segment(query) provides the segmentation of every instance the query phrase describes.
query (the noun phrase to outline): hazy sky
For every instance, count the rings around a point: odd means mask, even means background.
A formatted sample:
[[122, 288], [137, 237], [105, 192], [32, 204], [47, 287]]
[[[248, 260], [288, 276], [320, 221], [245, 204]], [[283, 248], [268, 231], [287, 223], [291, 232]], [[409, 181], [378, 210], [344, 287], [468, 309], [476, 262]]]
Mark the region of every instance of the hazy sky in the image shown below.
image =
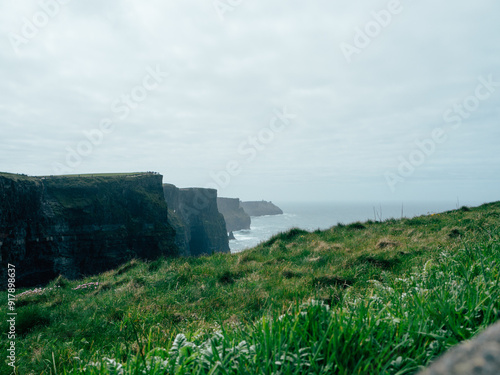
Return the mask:
[[499, 4], [498, 0], [413, 1], [350, 1], [196, 0], [21, 1], [8, 0], [0, 2], [0, 171], [38, 175], [105, 172], [156, 171], [178, 186], [217, 186], [221, 196], [274, 200], [393, 200], [438, 199], [491, 201], [500, 199], [500, 51]]

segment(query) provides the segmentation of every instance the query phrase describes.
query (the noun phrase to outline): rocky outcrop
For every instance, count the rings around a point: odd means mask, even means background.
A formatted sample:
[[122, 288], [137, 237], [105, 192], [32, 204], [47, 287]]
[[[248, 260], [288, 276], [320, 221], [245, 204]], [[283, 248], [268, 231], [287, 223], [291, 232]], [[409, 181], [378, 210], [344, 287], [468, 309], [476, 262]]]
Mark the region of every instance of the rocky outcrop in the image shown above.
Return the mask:
[[168, 211], [162, 188], [162, 176], [154, 173], [145, 174], [42, 177], [31, 177], [7, 174], [0, 174], [0, 252], [2, 269], [9, 263], [16, 265], [16, 282], [18, 287], [42, 284], [59, 275], [72, 279], [109, 270], [134, 257], [148, 259], [164, 256], [179, 255], [174, 239], [175, 233], [168, 220]]
[[169, 220], [173, 225], [176, 232], [176, 242], [182, 255], [197, 255], [210, 254], [216, 252], [229, 252], [228, 238], [226, 230], [226, 224], [223, 215], [218, 211], [217, 202], [217, 191], [213, 189], [192, 188], [180, 189], [173, 185], [164, 183], [163, 187], [165, 199], [169, 208]]
[[226, 228], [227, 232], [236, 231], [246, 229], [250, 229], [251, 221], [250, 217], [240, 206], [240, 200], [237, 198], [217, 198], [217, 204], [219, 212], [223, 215], [226, 223]]
[[440, 358], [426, 370], [420, 373], [420, 375], [468, 375], [472, 374], [483, 375], [496, 375], [500, 374], [500, 322], [489, 328], [475, 339], [466, 342], [452, 349]]
[[240, 205], [246, 213], [250, 216], [258, 216], [275, 215], [279, 215], [284, 214], [282, 210], [271, 202], [263, 201], [253, 201], [249, 202], [240, 202]]

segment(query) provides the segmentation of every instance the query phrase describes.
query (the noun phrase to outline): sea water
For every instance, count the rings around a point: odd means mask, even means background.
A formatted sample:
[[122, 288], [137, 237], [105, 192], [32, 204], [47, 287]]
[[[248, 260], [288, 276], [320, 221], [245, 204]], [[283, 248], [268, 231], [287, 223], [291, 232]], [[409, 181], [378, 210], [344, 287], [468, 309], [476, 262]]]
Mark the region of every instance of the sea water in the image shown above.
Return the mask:
[[274, 202], [284, 211], [283, 215], [252, 217], [251, 229], [233, 232], [236, 239], [229, 242], [232, 254], [255, 246], [277, 234], [296, 227], [310, 231], [318, 229], [327, 229], [339, 223], [347, 224], [358, 221], [375, 220], [385, 220], [391, 218], [411, 217], [442, 212], [458, 208], [463, 205], [476, 206], [482, 203], [477, 201], [459, 202], [450, 200], [439, 202], [410, 202], [370, 203], [347, 203], [343, 202], [305, 203]]

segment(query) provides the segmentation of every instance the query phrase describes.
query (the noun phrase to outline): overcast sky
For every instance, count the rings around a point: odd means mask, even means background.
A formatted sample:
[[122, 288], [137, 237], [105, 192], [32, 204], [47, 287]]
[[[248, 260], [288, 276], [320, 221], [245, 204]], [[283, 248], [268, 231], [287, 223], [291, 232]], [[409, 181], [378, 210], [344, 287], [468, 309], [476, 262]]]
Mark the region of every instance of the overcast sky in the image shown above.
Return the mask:
[[432, 200], [491, 201], [500, 199], [500, 55], [499, 2], [495, 0], [415, 1], [350, 1], [197, 0], [21, 1], [8, 0], [0, 2], [0, 171], [38, 175], [109, 172], [156, 171], [164, 175], [164, 180], [181, 187], [196, 186], [218, 187], [220, 196], [273, 200], [344, 200], [383, 201]]

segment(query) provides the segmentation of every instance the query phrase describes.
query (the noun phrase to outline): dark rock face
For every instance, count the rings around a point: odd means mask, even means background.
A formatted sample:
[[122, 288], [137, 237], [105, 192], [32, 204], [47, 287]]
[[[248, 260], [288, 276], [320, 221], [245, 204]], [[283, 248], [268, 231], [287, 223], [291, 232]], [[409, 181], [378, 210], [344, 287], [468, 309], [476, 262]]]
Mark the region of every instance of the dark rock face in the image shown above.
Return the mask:
[[246, 213], [250, 216], [256, 216], [275, 215], [279, 215], [284, 214], [282, 210], [271, 202], [263, 201], [253, 201], [249, 202], [241, 202], [240, 205]]
[[59, 275], [72, 279], [109, 270], [134, 257], [148, 259], [164, 256], [178, 256], [178, 250], [174, 240], [175, 233], [168, 221], [168, 211], [163, 195], [161, 175], [149, 173], [145, 174], [48, 177], [27, 177], [16, 175], [0, 174], [0, 252], [2, 269], [9, 263], [16, 265], [16, 281], [18, 287], [42, 284]]
[[169, 220], [173, 225], [176, 232], [176, 242], [180, 250], [181, 254], [194, 256], [219, 252], [229, 252], [228, 239], [223, 215], [218, 211], [217, 204], [217, 191], [213, 189], [194, 188], [180, 189], [173, 185], [164, 183], [163, 187], [165, 199], [169, 207]]
[[453, 348], [440, 358], [424, 372], [418, 373], [421, 375], [468, 375], [472, 374], [483, 375], [496, 375], [500, 374], [500, 322], [489, 328], [475, 339], [466, 342]]
[[250, 217], [240, 206], [240, 200], [237, 198], [217, 198], [217, 204], [219, 212], [223, 215], [226, 222], [226, 228], [227, 232], [236, 231], [246, 229], [250, 229], [251, 221]]

